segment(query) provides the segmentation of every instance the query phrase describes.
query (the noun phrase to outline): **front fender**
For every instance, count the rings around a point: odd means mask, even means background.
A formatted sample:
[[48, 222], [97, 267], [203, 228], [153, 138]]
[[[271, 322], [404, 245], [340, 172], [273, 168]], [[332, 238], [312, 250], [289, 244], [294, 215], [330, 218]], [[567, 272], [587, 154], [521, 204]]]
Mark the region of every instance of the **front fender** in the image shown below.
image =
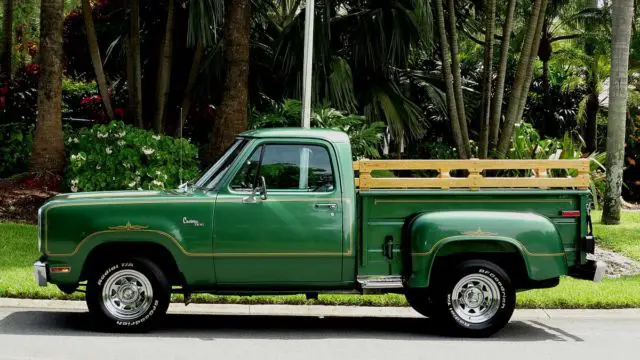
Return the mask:
[[465, 211], [447, 211], [423, 214], [416, 217], [410, 225], [410, 254], [407, 258], [411, 261], [408, 285], [412, 287], [428, 287], [431, 281], [431, 270], [436, 257], [465, 253], [517, 253], [523, 258], [529, 280], [545, 280], [567, 274], [567, 260], [559, 233], [551, 221], [545, 217], [532, 213]]

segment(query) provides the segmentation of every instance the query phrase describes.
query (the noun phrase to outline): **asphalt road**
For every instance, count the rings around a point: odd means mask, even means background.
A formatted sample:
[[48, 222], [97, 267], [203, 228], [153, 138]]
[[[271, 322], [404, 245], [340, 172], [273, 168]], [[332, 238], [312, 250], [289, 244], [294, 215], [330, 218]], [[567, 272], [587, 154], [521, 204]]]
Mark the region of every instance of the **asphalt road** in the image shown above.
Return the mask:
[[152, 333], [128, 335], [91, 332], [86, 313], [81, 309], [59, 310], [32, 308], [0, 308], [0, 360], [15, 359], [71, 360], [132, 359], [279, 359], [323, 359], [394, 359], [567, 359], [640, 359], [640, 316], [627, 316], [619, 313], [615, 316], [591, 312], [584, 316], [579, 313], [551, 318], [517, 316], [506, 329], [489, 339], [460, 339], [441, 336], [428, 319], [413, 317], [386, 318], [377, 316], [365, 317], [272, 316], [258, 315], [212, 315], [177, 313], [169, 314], [164, 326]]

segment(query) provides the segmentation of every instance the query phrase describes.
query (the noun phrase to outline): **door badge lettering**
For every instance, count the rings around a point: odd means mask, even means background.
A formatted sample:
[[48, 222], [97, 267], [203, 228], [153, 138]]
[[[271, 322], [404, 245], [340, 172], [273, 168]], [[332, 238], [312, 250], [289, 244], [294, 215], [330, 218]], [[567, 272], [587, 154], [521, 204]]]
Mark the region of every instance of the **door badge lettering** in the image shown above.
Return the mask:
[[199, 221], [195, 219], [188, 219], [187, 217], [183, 217], [183, 221], [182, 219], [183, 224], [195, 226], [193, 227], [203, 227], [204, 225], [204, 223], [202, 223]]

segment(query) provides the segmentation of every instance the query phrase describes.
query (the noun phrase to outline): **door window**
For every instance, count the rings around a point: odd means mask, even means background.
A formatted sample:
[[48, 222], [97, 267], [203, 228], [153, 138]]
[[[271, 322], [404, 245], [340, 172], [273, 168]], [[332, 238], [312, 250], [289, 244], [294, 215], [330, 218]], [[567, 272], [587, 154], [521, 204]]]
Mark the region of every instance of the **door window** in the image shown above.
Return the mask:
[[264, 177], [269, 190], [309, 192], [333, 192], [335, 185], [335, 179], [329, 154], [326, 148], [318, 145], [288, 144], [273, 144], [263, 146], [255, 150], [248, 160], [237, 174], [231, 184], [232, 189], [238, 191], [249, 191], [256, 187], [258, 177]]

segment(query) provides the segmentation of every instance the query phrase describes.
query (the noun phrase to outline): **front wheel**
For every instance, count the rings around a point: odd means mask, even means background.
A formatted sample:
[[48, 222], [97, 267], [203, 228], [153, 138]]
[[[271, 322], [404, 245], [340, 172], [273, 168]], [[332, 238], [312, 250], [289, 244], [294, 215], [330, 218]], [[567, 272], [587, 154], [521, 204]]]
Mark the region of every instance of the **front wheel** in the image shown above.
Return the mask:
[[435, 287], [433, 316], [456, 334], [465, 336], [480, 337], [490, 336], [507, 325], [515, 308], [515, 290], [508, 275], [498, 266], [491, 262], [483, 260], [469, 260], [461, 263], [443, 279], [436, 281]]
[[106, 264], [93, 274], [88, 281], [86, 299], [89, 310], [99, 328], [105, 330], [127, 332], [145, 331], [150, 329], [167, 311], [170, 299], [170, 287], [166, 277], [156, 264], [146, 259], [134, 259]]

